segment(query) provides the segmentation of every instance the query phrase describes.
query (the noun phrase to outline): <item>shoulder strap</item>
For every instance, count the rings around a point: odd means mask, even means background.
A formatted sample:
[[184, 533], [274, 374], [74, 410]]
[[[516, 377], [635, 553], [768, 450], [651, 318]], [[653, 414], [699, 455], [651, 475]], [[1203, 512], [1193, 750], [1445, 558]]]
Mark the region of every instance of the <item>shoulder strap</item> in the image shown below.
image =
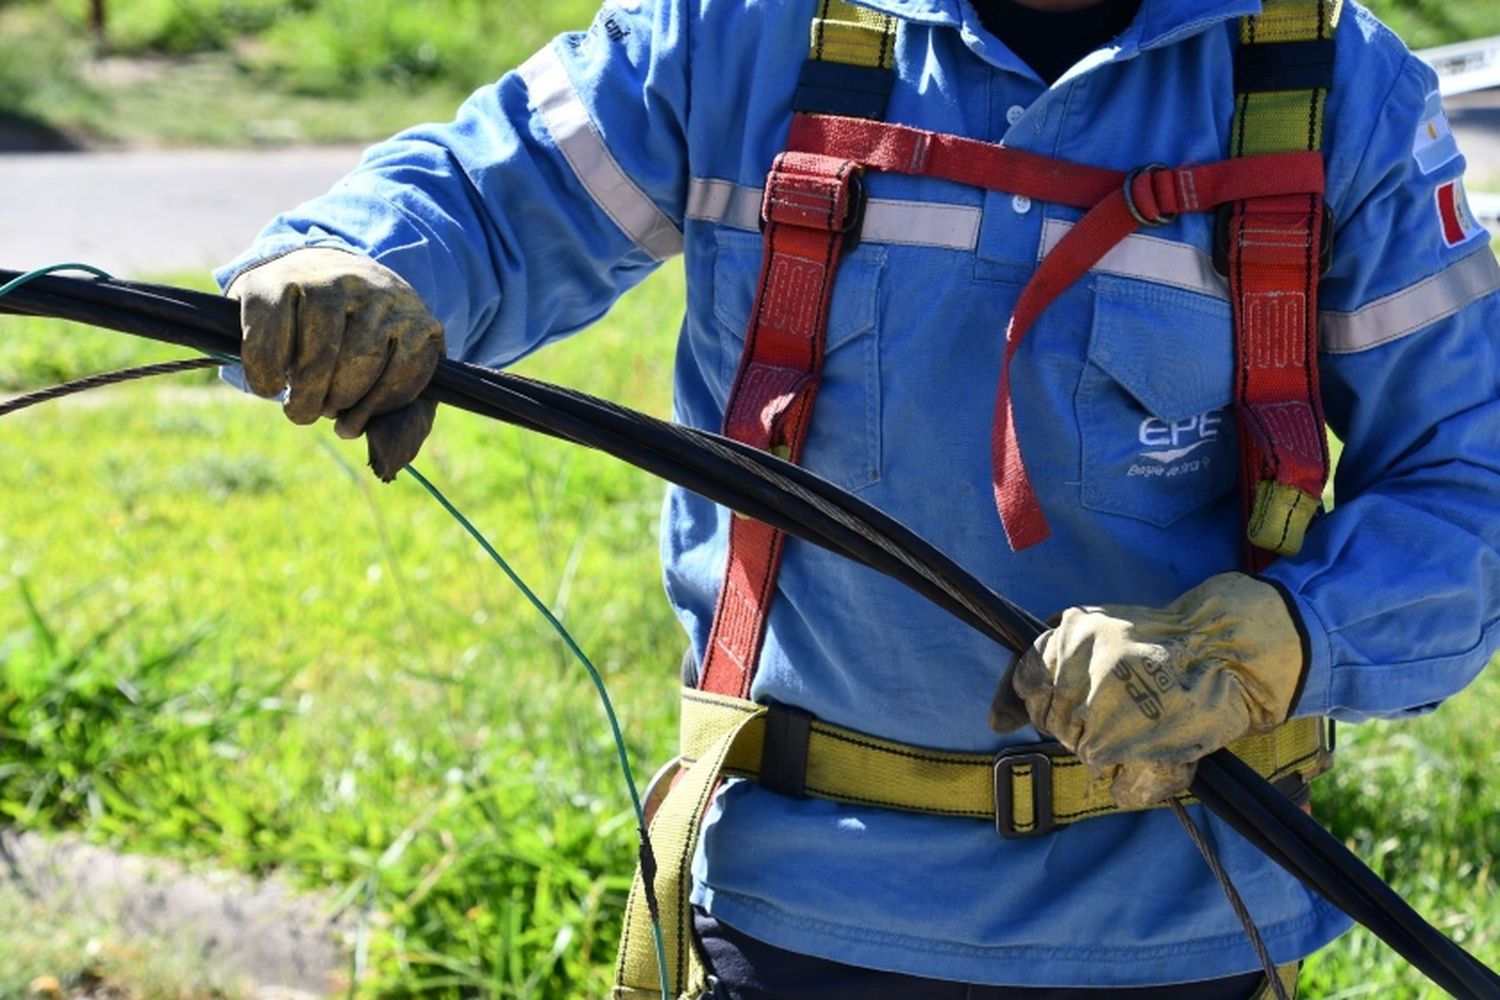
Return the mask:
[[820, 0], [817, 13], [811, 24], [810, 58], [804, 63], [794, 101], [795, 112], [827, 114], [883, 120], [894, 75], [892, 70], [896, 43], [896, 22], [894, 18], [839, 0]]
[[[849, 159], [786, 151], [777, 157], [766, 183], [762, 214], [765, 229], [762, 268], [740, 365], [726, 410], [725, 434], [797, 462], [807, 433], [821, 369], [832, 288], [840, 256], [857, 231], [863, 201], [862, 168]], [[675, 783], [669, 803], [651, 819], [652, 864], [638, 867], [627, 904], [626, 921], [616, 968], [615, 1000], [658, 1000], [662, 995], [694, 1000], [705, 992], [705, 971], [693, 939], [689, 895], [692, 861], [701, 820], [728, 755], [742, 744], [742, 725], [725, 734]], [[897, 20], [841, 0], [819, 0], [811, 27], [810, 54], [799, 79], [794, 111], [882, 119], [892, 82]], [[786, 535], [761, 522], [731, 513], [726, 571], [698, 681], [699, 689], [746, 699], [760, 655]], [[662, 930], [662, 954], [653, 947], [651, 927], [655, 915]]]
[[[726, 410], [725, 434], [798, 462], [807, 435], [821, 373], [832, 290], [840, 258], [857, 234], [863, 202], [862, 167], [848, 159], [803, 152], [784, 152], [776, 160], [766, 182], [762, 213], [765, 231], [762, 267], [739, 368]], [[894, 77], [895, 19], [840, 0], [820, 0], [811, 27], [810, 56], [802, 72], [796, 99], [796, 113], [828, 113], [881, 119]], [[726, 571], [698, 681], [700, 689], [747, 698], [761, 651], [786, 535], [761, 522], [731, 514]]]
[[[1318, 280], [1328, 264], [1332, 228], [1321, 195], [1284, 195], [1236, 203], [1220, 212], [1216, 229], [1216, 261], [1229, 280], [1234, 317], [1236, 364], [1235, 404], [1239, 428], [1242, 491], [1246, 513], [1247, 563], [1261, 570], [1278, 555], [1299, 552], [1305, 530], [1319, 507], [1330, 467], [1318, 381]], [[1342, 0], [1265, 0], [1261, 14], [1242, 18], [1235, 71], [1236, 99], [1230, 146], [1233, 157], [1321, 150], [1326, 96], [1333, 83], [1334, 37]]]

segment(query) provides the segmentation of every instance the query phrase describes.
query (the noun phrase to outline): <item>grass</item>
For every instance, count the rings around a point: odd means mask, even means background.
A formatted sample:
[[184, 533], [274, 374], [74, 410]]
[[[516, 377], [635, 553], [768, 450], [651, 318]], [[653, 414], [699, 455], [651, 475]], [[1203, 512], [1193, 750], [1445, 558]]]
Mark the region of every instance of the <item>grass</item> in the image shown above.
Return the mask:
[[514, 66], [556, 33], [587, 28], [598, 5], [592, 0], [555, 0], [546, 4], [494, 3], [472, 0], [144, 0], [112, 4], [102, 53], [85, 27], [85, 4], [34, 0], [0, 2], [0, 38], [6, 38], [6, 58], [0, 61], [0, 116], [38, 123], [82, 143], [237, 146], [295, 142], [370, 141], [416, 122], [448, 119], [463, 96]]
[[[75, 830], [131, 850], [205, 860], [255, 873], [275, 869], [308, 886], [333, 886], [363, 919], [368, 996], [574, 997], [604, 990], [633, 852], [633, 821], [593, 689], [550, 633], [451, 521], [409, 481], [383, 488], [362, 471], [359, 446], [286, 425], [271, 406], [193, 378], [96, 394], [0, 420], [0, 656], [7, 672], [0, 701], [0, 802], [25, 827]], [[679, 636], [662, 599], [655, 562], [658, 483], [611, 460], [445, 410], [420, 462], [561, 615], [604, 671], [621, 713], [639, 777], [671, 752]], [[1491, 862], [1500, 852], [1499, 738], [1488, 721], [1500, 684], [1493, 671], [1434, 715], [1403, 724], [1342, 728], [1340, 767], [1316, 789], [1316, 813], [1424, 913], [1490, 963], [1500, 965], [1500, 896]], [[663, 414], [681, 278], [675, 268], [655, 277], [588, 336], [554, 349], [527, 370]], [[122, 363], [131, 342], [115, 335], [7, 318], [0, 322], [0, 366], [16, 388], [61, 377], [61, 367]], [[1362, 930], [1313, 959], [1306, 975], [1313, 997], [1425, 996], [1420, 976]], [[12, 976], [52, 971], [41, 959]]]
[[[0, 753], [0, 797], [27, 827], [76, 829], [136, 851], [210, 859], [250, 872], [278, 868], [310, 885], [341, 887], [347, 904], [375, 914], [366, 927], [372, 995], [571, 997], [603, 990], [634, 854], [634, 823], [594, 690], [552, 634], [449, 519], [409, 480], [383, 488], [362, 471], [359, 447], [286, 426], [272, 406], [193, 381], [181, 388], [139, 386], [27, 412], [0, 423], [0, 622], [4, 660], [20, 677]], [[613, 461], [445, 411], [420, 463], [567, 621], [610, 681], [640, 772], [666, 758], [671, 741], [680, 640], [663, 601], [656, 564], [657, 483]], [[666, 272], [583, 345], [565, 345], [549, 358], [549, 374], [662, 413], [679, 274]], [[19, 384], [52, 378], [50, 366], [11, 363], [62, 336], [50, 323], [0, 322], [0, 365]], [[79, 726], [52, 726], [53, 705], [72, 697], [89, 708]], [[47, 680], [67, 674], [82, 678], [61, 694]]]

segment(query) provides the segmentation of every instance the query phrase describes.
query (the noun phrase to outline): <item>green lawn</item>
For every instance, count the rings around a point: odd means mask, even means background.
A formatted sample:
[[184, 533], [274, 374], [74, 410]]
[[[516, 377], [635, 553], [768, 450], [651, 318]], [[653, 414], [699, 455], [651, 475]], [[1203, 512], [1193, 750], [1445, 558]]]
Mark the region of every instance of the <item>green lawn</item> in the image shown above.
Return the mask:
[[135, 0], [106, 3], [109, 14], [102, 49], [85, 26], [86, 3], [54, 0], [0, 0], [0, 33], [6, 58], [0, 60], [0, 126], [9, 118], [42, 126], [83, 144], [242, 146], [299, 142], [370, 141], [417, 122], [448, 119], [463, 96], [495, 79], [559, 32], [586, 29], [599, 5], [595, 0], [507, 0]]
[[[408, 479], [383, 487], [363, 470], [361, 447], [288, 426], [274, 407], [197, 378], [94, 394], [0, 420], [0, 692], [0, 816], [34, 827], [74, 827], [133, 850], [212, 859], [251, 871], [282, 867], [309, 885], [332, 886], [382, 914], [368, 930], [376, 994], [572, 997], [603, 988], [634, 856], [634, 821], [593, 686], [545, 625], [448, 516]], [[609, 680], [638, 769], [648, 774], [674, 743], [675, 678], [681, 643], [661, 592], [655, 554], [660, 483], [609, 459], [446, 410], [419, 463], [560, 614]], [[550, 352], [547, 375], [662, 413], [681, 277], [675, 269], [661, 275], [582, 344]], [[16, 383], [54, 378], [47, 345], [73, 341], [79, 366], [122, 362], [117, 335], [0, 318], [0, 366]]]

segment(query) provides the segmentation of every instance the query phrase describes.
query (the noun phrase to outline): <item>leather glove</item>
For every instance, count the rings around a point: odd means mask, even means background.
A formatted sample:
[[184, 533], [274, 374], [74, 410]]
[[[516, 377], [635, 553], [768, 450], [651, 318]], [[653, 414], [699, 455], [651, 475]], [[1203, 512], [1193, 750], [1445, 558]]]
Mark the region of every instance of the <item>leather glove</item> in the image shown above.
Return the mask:
[[1029, 649], [1014, 659], [992, 701], [990, 725], [1005, 733], [1029, 723], [1059, 741], [1087, 765], [1094, 776], [1110, 778], [1113, 798], [1124, 808], [1142, 808], [1187, 790], [1198, 759], [1248, 734], [1268, 730], [1285, 720], [1300, 690], [1305, 664], [1299, 629], [1280, 592], [1268, 583], [1233, 571], [1210, 578], [1163, 609], [1118, 605], [1070, 608]]
[[288, 390], [283, 412], [296, 424], [310, 424], [320, 416], [335, 418], [335, 432], [348, 440], [366, 434], [370, 466], [387, 483], [414, 458], [432, 427], [437, 404], [419, 397], [444, 354], [443, 328], [414, 290], [394, 272], [367, 257], [328, 247], [310, 247], [273, 258], [238, 275], [225, 294], [240, 301], [243, 334], [242, 363], [250, 390], [267, 398]]

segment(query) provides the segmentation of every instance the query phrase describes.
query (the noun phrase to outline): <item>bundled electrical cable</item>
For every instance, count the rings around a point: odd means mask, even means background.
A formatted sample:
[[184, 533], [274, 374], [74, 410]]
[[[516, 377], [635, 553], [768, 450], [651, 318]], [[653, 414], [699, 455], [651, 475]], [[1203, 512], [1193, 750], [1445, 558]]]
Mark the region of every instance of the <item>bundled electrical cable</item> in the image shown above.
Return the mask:
[[[718, 435], [665, 422], [584, 394], [482, 367], [444, 361], [426, 393], [439, 402], [598, 449], [792, 535], [848, 557], [900, 581], [1013, 652], [1027, 647], [1042, 632], [1042, 623], [985, 586], [945, 554], [893, 518], [802, 468]], [[1230, 753], [1222, 749], [1201, 760], [1191, 791], [1212, 811], [1288, 871], [1371, 930], [1446, 991], [1458, 997], [1500, 998], [1500, 977], [1429, 924], [1334, 837]], [[217, 296], [163, 286], [42, 276], [0, 298], [0, 311], [66, 319], [155, 339], [215, 355], [237, 357], [240, 337], [237, 304]], [[18, 272], [0, 270], [0, 286], [22, 277]]]

